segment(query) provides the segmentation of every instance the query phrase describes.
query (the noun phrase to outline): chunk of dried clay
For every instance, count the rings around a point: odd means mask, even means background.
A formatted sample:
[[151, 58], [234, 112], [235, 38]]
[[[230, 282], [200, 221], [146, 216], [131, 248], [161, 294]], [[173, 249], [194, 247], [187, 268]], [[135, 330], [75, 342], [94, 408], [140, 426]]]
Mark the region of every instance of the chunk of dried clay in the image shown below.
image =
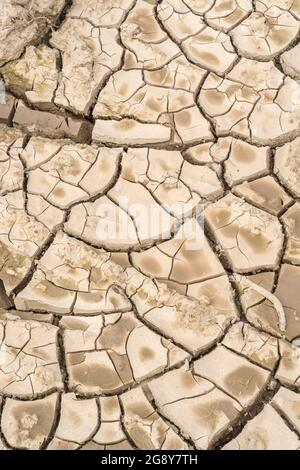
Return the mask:
[[102, 85], [112, 72], [120, 67], [123, 50], [118, 41], [118, 30], [114, 28], [105, 28], [97, 27], [90, 22], [90, 18], [86, 19], [79, 17], [67, 17], [59, 30], [53, 32], [50, 41], [51, 45], [60, 50], [62, 59], [62, 68], [59, 79], [59, 83], [55, 93], [55, 103], [77, 113], [84, 114], [88, 114], [91, 107]]
[[101, 397], [100, 402], [101, 422], [97, 433], [93, 436], [93, 440], [89, 442], [80, 449], [85, 450], [92, 450], [93, 446], [95, 449], [112, 450], [129, 450], [133, 448], [129, 442], [123, 430], [123, 427], [121, 421], [121, 410], [119, 400], [117, 396], [112, 396], [110, 397]]
[[245, 201], [231, 194], [229, 194], [217, 202], [209, 206], [205, 211], [206, 220], [212, 233], [216, 240], [220, 245], [223, 253], [230, 263], [235, 272], [247, 272], [261, 268], [275, 268], [279, 260], [281, 250], [283, 243], [283, 235], [281, 226], [277, 218], [262, 210], [258, 209]]
[[38, 450], [43, 448], [50, 435], [55, 418], [58, 397], [55, 393], [44, 398], [33, 401], [22, 401], [11, 399], [6, 400], [2, 414], [1, 421], [2, 432], [9, 445], [17, 449], [26, 450]]
[[275, 378], [279, 380], [283, 384], [288, 386], [299, 387], [300, 383], [299, 376], [300, 378], [300, 348], [296, 345], [291, 344], [285, 341], [280, 340], [279, 344], [279, 348], [280, 360], [278, 368], [276, 372]]
[[24, 177], [24, 170], [20, 156], [24, 140], [24, 135], [19, 131], [0, 124], [0, 194], [1, 196], [14, 191], [23, 189]]
[[241, 410], [240, 404], [227, 394], [215, 387], [213, 383], [194, 374], [182, 368], [167, 373], [149, 383], [149, 388], [153, 396], [155, 403], [161, 414], [174, 423], [193, 441], [197, 449], [206, 449], [227, 429], [233, 424]]
[[238, 323], [231, 327], [222, 342], [226, 347], [242, 355], [261, 366], [270, 370], [274, 369], [279, 359], [278, 348], [278, 340], [275, 338], [263, 332], [257, 330], [248, 324]]
[[21, 310], [37, 310], [62, 314], [71, 313], [89, 315], [99, 314], [99, 312], [110, 313], [117, 311], [125, 311], [130, 310], [131, 304], [122, 292], [118, 288], [118, 284], [123, 289], [126, 278], [122, 267], [110, 261], [110, 255], [106, 253], [91, 248], [77, 240], [68, 236], [62, 232], [58, 232], [52, 244], [37, 264], [37, 269], [28, 285], [16, 296], [15, 303], [16, 307]]
[[144, 325], [130, 312], [117, 317], [108, 314], [103, 321], [102, 316], [88, 317], [64, 317], [61, 324], [64, 329], [64, 342], [70, 387], [78, 393], [108, 393], [117, 392], [133, 384], [163, 371], [183, 361], [189, 357], [187, 353], [174, 346], [171, 342], [164, 339]]
[[227, 182], [230, 186], [246, 181], [251, 178], [258, 178], [267, 174], [268, 170], [269, 155], [267, 147], [257, 147], [249, 144], [241, 140], [232, 139], [228, 157], [224, 163], [225, 169], [225, 173], [224, 175]]
[[62, 396], [60, 407], [60, 419], [53, 439], [50, 443], [47, 449], [52, 450], [61, 450], [65, 448], [67, 450], [75, 449], [90, 439], [94, 435], [98, 428], [99, 422], [99, 413], [97, 403], [95, 398], [84, 400], [78, 400], [74, 393], [69, 393]]
[[300, 328], [299, 291], [300, 268], [298, 266], [294, 266], [287, 264], [283, 264], [280, 271], [277, 287], [274, 293], [275, 297], [279, 300], [284, 309], [287, 325], [286, 332], [286, 336], [289, 340], [293, 340], [300, 335]]
[[285, 254], [284, 256], [285, 260], [293, 264], [300, 265], [300, 205], [297, 201], [292, 207], [285, 212], [281, 219], [286, 229], [287, 233], [287, 244]]
[[[132, 118], [144, 124], [146, 129], [150, 129], [149, 125], [164, 124], [172, 128], [173, 132], [176, 132], [179, 140], [186, 144], [192, 143], [201, 139], [211, 139], [212, 135], [209, 127], [209, 123], [200, 112], [195, 103], [193, 90], [185, 91], [181, 87], [171, 86], [159, 86], [158, 84], [152, 85], [147, 83], [141, 70], [133, 70], [127, 71], [121, 70], [114, 74], [100, 93], [95, 107], [93, 113], [96, 118], [122, 119], [123, 125], [127, 125], [127, 134], [132, 127], [132, 133], [134, 133], [133, 123]], [[138, 143], [136, 140], [131, 143]]]
[[299, 80], [300, 78], [300, 65], [299, 67], [300, 59], [300, 44], [297, 44], [295, 47], [287, 51], [281, 55], [280, 60], [283, 69], [285, 73], [291, 77], [296, 79]]
[[140, 123], [133, 119], [124, 119], [120, 121], [101, 120], [97, 119], [93, 131], [93, 141], [97, 143], [106, 143], [110, 142], [117, 145], [140, 145], [162, 143], [168, 142], [171, 137], [171, 129], [161, 124], [154, 124]]
[[296, 139], [288, 143], [276, 150], [275, 159], [274, 171], [277, 175], [282, 183], [294, 196], [299, 197], [300, 195], [300, 182], [299, 178], [300, 174], [300, 137], [297, 137]]
[[[235, 276], [236, 284], [241, 296], [241, 302], [248, 321], [257, 328], [277, 336], [282, 336], [283, 333], [278, 326], [279, 317], [277, 309], [281, 312], [280, 316], [287, 318], [287, 315], [277, 297], [273, 293], [273, 288], [275, 277], [274, 272], [265, 272], [247, 276], [247, 281], [249, 278], [250, 284], [241, 276]], [[260, 287], [258, 288], [252, 284], [256, 284]]]
[[10, 294], [26, 276], [31, 268], [33, 259], [48, 239], [49, 235], [49, 231], [41, 224], [27, 214], [25, 208], [25, 198], [23, 191], [19, 190], [0, 197], [0, 224], [1, 228], [0, 243], [1, 258], [3, 255], [3, 262], [0, 269], [1, 277], [7, 293]]
[[33, 136], [29, 141], [21, 156], [27, 168], [28, 183], [27, 189], [30, 196], [29, 212], [38, 217], [39, 212], [44, 211], [46, 207], [40, 207], [43, 203], [47, 205], [49, 211], [54, 211], [58, 215], [59, 211], [67, 209], [76, 203], [104, 193], [112, 186], [117, 175], [120, 156], [120, 151], [116, 149], [99, 149], [85, 144], [81, 145], [69, 142], [56, 141]]
[[271, 405], [267, 404], [261, 412], [256, 417], [249, 421], [239, 435], [223, 447], [223, 450], [298, 450], [300, 442], [298, 436], [286, 425], [284, 421]]
[[43, 0], [36, 0], [32, 3], [31, 1], [27, 0], [17, 3], [13, 0], [5, 0], [2, 6], [0, 20], [1, 24], [0, 47], [0, 65], [17, 58], [21, 55], [24, 49], [28, 44], [36, 42], [39, 38], [46, 34], [47, 32], [55, 22], [65, 5], [65, 0], [49, 0], [46, 2]]
[[237, 58], [237, 56], [228, 35], [222, 32], [217, 31], [207, 26], [204, 30], [197, 34], [186, 39], [182, 44], [183, 49], [189, 60], [194, 63], [210, 71], [220, 74], [224, 74], [230, 70], [234, 64]]
[[14, 96], [9, 93], [5, 93], [4, 99], [0, 94], [0, 123], [10, 124], [14, 115], [17, 103], [17, 101]]
[[130, 51], [129, 58], [125, 56], [125, 63], [130, 60], [134, 64], [133, 68], [142, 68], [146, 70], [156, 70], [162, 67], [168, 63], [174, 58], [180, 55], [180, 50], [176, 44], [170, 40], [168, 36], [161, 28], [155, 17], [154, 10], [155, 6], [143, 1], [139, 0], [136, 4], [120, 27], [121, 40], [126, 49]]
[[20, 129], [30, 133], [48, 136], [54, 138], [63, 138], [68, 137], [74, 139], [75, 141], [82, 142], [89, 140], [91, 133], [91, 124], [87, 121], [78, 118], [70, 117], [66, 117], [48, 112], [44, 111], [33, 110], [29, 108], [23, 103], [19, 101], [13, 120], [13, 124]]
[[251, 0], [233, 0], [226, 2], [222, 0], [217, 0], [213, 6], [209, 11], [205, 13], [205, 18], [208, 24], [214, 28], [219, 29], [225, 32], [231, 30], [237, 26], [243, 19], [247, 17], [252, 10], [252, 4]]
[[299, 419], [300, 401], [299, 394], [292, 391], [286, 388], [281, 387], [273, 398], [271, 402], [274, 408], [278, 410], [295, 428], [299, 433], [300, 429], [300, 417]]
[[188, 446], [163, 419], [155, 410], [146, 397], [141, 388], [139, 388], [121, 395], [121, 401], [124, 409], [123, 424], [128, 434], [139, 449], [148, 450], [160, 449], [163, 450], [187, 450]]
[[0, 343], [1, 347], [0, 356], [0, 385], [1, 393], [11, 395], [30, 398], [38, 394], [48, 392], [62, 388], [62, 382], [57, 353], [57, 342], [58, 328], [47, 323], [38, 322], [31, 320], [21, 320], [17, 317], [14, 319], [0, 321]]
[[7, 86], [17, 94], [26, 97], [29, 102], [38, 107], [46, 110], [54, 108], [53, 101], [58, 82], [58, 72], [57, 68], [58, 52], [44, 45], [36, 47], [32, 46], [28, 46], [21, 58], [8, 64], [1, 68], [1, 72]]
[[234, 193], [241, 197], [245, 198], [250, 203], [252, 203], [262, 209], [266, 210], [272, 214], [277, 215], [286, 208], [293, 201], [290, 197], [278, 183], [270, 176], [265, 176], [267, 177], [259, 178], [250, 182], [245, 182], [234, 187]]
[[132, 253], [130, 257], [133, 265], [147, 276], [163, 281], [177, 283], [183, 287], [220, 276], [225, 273], [224, 269], [220, 262], [215, 255], [196, 220], [190, 221], [184, 223], [173, 239], [164, 242], [148, 250], [142, 252]]
[[198, 360], [194, 364], [194, 373], [212, 382], [226, 392], [245, 408], [254, 402], [261, 392], [266, 386], [270, 377], [270, 373], [263, 369], [253, 364], [241, 356], [220, 345], [211, 352]]
[[254, 12], [232, 31], [232, 38], [240, 54], [245, 57], [262, 60], [270, 60], [282, 51], [286, 49], [289, 44], [295, 39], [298, 32], [299, 22], [295, 19], [293, 15], [286, 11], [283, 11], [276, 6], [271, 5], [269, 9], [263, 12], [259, 11]]
[[[128, 281], [127, 294], [131, 299], [140, 315], [151, 324], [175, 340], [177, 344], [181, 345], [193, 354], [204, 351], [218, 341], [226, 327], [237, 318], [237, 314], [229, 282], [225, 276], [216, 278], [216, 285], [213, 281], [207, 281], [195, 287], [188, 296], [175, 290], [171, 283], [170, 287], [164, 283], [152, 280], [133, 269], [127, 269]], [[219, 295], [215, 295], [217, 285], [222, 291]]]
[[199, 104], [208, 117], [212, 119], [218, 136], [230, 135], [248, 139], [254, 144], [263, 145], [281, 145], [287, 141], [298, 136], [299, 132], [299, 121], [300, 105], [299, 96], [300, 84], [295, 80], [282, 74], [272, 62], [263, 62], [242, 58], [224, 78], [211, 72], [204, 82], [198, 98]]

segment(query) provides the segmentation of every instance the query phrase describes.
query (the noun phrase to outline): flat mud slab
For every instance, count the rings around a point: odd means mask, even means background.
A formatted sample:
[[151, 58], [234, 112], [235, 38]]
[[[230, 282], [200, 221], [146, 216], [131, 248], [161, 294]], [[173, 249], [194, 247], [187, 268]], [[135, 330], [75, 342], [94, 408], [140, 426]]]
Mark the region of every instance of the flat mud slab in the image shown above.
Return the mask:
[[300, 448], [300, 2], [296, 0], [46, 0], [2, 0], [0, 15], [0, 449], [85, 450], [295, 450]]

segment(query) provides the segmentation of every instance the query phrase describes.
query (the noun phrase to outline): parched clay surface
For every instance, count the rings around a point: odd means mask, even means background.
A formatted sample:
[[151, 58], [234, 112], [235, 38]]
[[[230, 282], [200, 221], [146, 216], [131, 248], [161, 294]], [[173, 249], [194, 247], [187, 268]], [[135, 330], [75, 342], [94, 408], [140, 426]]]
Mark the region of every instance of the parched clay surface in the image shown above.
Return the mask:
[[300, 450], [300, 226], [300, 3], [296, 0], [28, 0], [2, 0], [0, 15], [0, 450], [220, 450]]

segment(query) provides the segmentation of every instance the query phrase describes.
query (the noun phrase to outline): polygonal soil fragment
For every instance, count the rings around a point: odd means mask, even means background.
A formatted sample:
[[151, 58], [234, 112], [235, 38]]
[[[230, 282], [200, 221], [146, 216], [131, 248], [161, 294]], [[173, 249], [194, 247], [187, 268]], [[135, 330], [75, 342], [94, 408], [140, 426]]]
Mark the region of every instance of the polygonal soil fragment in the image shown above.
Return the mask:
[[[65, 225], [65, 231], [69, 234], [81, 239], [86, 242], [93, 244], [91, 245], [102, 247], [109, 250], [127, 250], [131, 248], [136, 248], [145, 241], [140, 238], [136, 227], [135, 220], [123, 209], [106, 196], [102, 196], [94, 202], [89, 202], [77, 205], [71, 209], [70, 217]], [[149, 238], [146, 236], [146, 244], [149, 244]]]
[[245, 182], [234, 187], [234, 193], [239, 196], [245, 198], [249, 203], [253, 203], [254, 205], [271, 213], [277, 215], [293, 201], [280, 185], [276, 182], [274, 178], [270, 176], [265, 176], [267, 177], [259, 178], [250, 182]]
[[160, 412], [178, 426], [183, 432], [187, 436], [191, 438], [198, 449], [207, 449], [220, 434], [231, 425], [232, 422], [237, 418], [241, 408], [240, 404], [231, 397], [220, 390], [212, 383], [195, 375], [191, 372], [183, 368], [169, 372], [163, 376], [150, 382], [149, 387]]
[[300, 335], [300, 312], [299, 305], [300, 294], [299, 289], [300, 273], [300, 269], [299, 267], [286, 264], [283, 264], [281, 268], [277, 286], [274, 294], [282, 305], [286, 316], [287, 326], [286, 337], [291, 341]]
[[0, 238], [1, 270], [0, 268], [1, 278], [8, 294], [25, 278], [31, 267], [33, 259], [47, 240], [50, 232], [41, 224], [27, 214], [25, 208], [25, 196], [22, 191], [16, 191], [0, 197], [0, 223], [1, 231]]
[[223, 253], [230, 262], [234, 271], [241, 272], [246, 272], [263, 268], [272, 268], [276, 267], [279, 260], [280, 252], [283, 242], [283, 236], [280, 224], [276, 218], [268, 213], [256, 208], [231, 194], [227, 196], [210, 206], [205, 211], [205, 218], [214, 237], [221, 246]]
[[43, 0], [24, 0], [21, 2], [16, 2], [13, 0], [4, 0], [1, 10], [0, 22], [1, 26], [0, 43], [0, 65], [19, 57], [27, 45], [34, 42], [44, 35], [51, 27], [62, 10], [65, 4], [65, 0], [49, 0], [46, 2]]
[[[5, 93], [1, 90], [0, 99], [0, 123], [11, 124], [12, 119], [15, 112], [16, 105], [17, 101], [14, 96], [9, 93], [5, 92]], [[4, 84], [0, 78], [0, 84], [2, 90], [3, 87], [4, 89]]]
[[283, 185], [285, 185], [295, 196], [300, 197], [300, 136], [293, 141], [288, 143], [276, 150], [274, 171], [278, 176]]
[[299, 22], [288, 11], [283, 11], [276, 6], [271, 4], [269, 8], [260, 9], [253, 13], [232, 31], [232, 38], [240, 54], [245, 57], [262, 60], [270, 60], [282, 51], [286, 49], [289, 44], [295, 39], [298, 32]]
[[141, 146], [147, 144], [151, 144], [164, 143], [169, 141], [171, 137], [171, 129], [160, 124], [155, 124], [141, 123], [133, 119], [109, 120], [101, 120], [97, 119], [93, 131], [93, 141], [96, 143], [110, 143], [118, 145], [137, 145]]
[[193, 12], [191, 7], [188, 3], [181, 0], [164, 0], [157, 5], [158, 17], [171, 36], [177, 43], [181, 43], [190, 36], [202, 31], [205, 27], [205, 23], [203, 21], [201, 16]]
[[[133, 302], [139, 314], [146, 320], [193, 354], [205, 350], [217, 341], [222, 335], [224, 330], [237, 316], [230, 286], [226, 276], [215, 280], [205, 282], [199, 286], [187, 296], [175, 290], [164, 283], [152, 280], [133, 269], [127, 269], [128, 280], [127, 293]], [[216, 295], [217, 288], [221, 290], [220, 294]]]
[[254, 402], [265, 387], [270, 377], [270, 373], [263, 369], [253, 364], [238, 354], [231, 352], [221, 344], [211, 352], [194, 363], [194, 373], [209, 380], [226, 392], [244, 407], [248, 406]]
[[127, 392], [120, 397], [124, 411], [123, 424], [129, 436], [140, 449], [147, 450], [161, 449], [162, 450], [183, 450], [188, 449], [188, 445], [184, 442], [180, 436], [176, 434], [172, 428], [160, 417], [147, 399], [142, 389], [138, 388], [137, 389]]
[[[177, 132], [182, 142], [188, 143], [201, 139], [208, 139], [212, 137], [208, 123], [197, 108], [192, 91], [186, 91], [174, 83], [169, 87], [165, 83], [163, 87], [156, 84], [151, 85], [151, 75], [149, 71], [145, 78], [142, 70], [131, 70], [127, 71], [121, 70], [114, 74], [110, 79], [105, 87], [100, 93], [93, 113], [96, 118], [125, 119], [133, 118], [143, 123], [153, 124], [163, 124]], [[199, 70], [199, 82], [203, 73]], [[98, 136], [96, 140], [101, 140]]]
[[77, 142], [85, 142], [90, 140], [92, 125], [90, 122], [82, 119], [71, 116], [65, 116], [35, 109], [28, 108], [20, 99], [17, 105], [16, 111], [13, 117], [13, 125], [27, 133], [54, 138], [71, 138]]
[[213, 7], [209, 11], [205, 13], [205, 18], [208, 24], [214, 28], [219, 29], [225, 32], [232, 29], [243, 20], [244, 17], [245, 19], [252, 10], [252, 4], [251, 0], [231, 0], [227, 1], [221, 0], [216, 0]]
[[123, 288], [125, 280], [124, 269], [112, 262], [108, 253], [97, 251], [59, 231], [51, 246], [37, 264], [37, 269], [28, 285], [18, 294], [15, 300], [16, 307], [22, 310], [28, 310], [32, 309], [57, 313], [94, 314], [101, 312], [110, 313], [116, 311], [122, 311], [130, 309], [130, 303], [114, 284], [117, 284]]
[[74, 18], [82, 18], [88, 20], [97, 27], [102, 26], [116, 27], [120, 25], [125, 15], [134, 4], [134, 0], [89, 0], [87, 3], [86, 0], [74, 0], [67, 14], [67, 17]]
[[287, 51], [283, 54], [282, 54], [280, 59], [282, 67], [285, 73], [291, 77], [296, 79], [300, 79], [300, 65], [299, 67], [300, 60], [300, 44], [297, 44], [295, 47]]
[[299, 48], [300, 0], [191, 0], [46, 0], [4, 0], [0, 21], [0, 450], [130, 450], [249, 449], [280, 450], [300, 449], [300, 317], [298, 288], [300, 272], [300, 178], [299, 147], [300, 89]]
[[222, 344], [241, 355], [242, 355], [261, 366], [271, 370], [275, 367], [279, 358], [278, 349], [278, 340], [275, 338], [263, 332], [257, 330], [246, 323], [237, 323], [231, 327], [224, 339], [223, 339]]
[[[171, 94], [171, 90], [180, 90], [183, 92], [197, 93], [199, 85], [205, 74], [205, 70], [189, 62], [185, 56], [181, 54], [157, 70], [145, 70], [143, 75], [145, 81], [148, 85], [168, 88]], [[130, 70], [136, 68], [130, 62], [125, 60], [124, 66], [124, 70]]]
[[[206, 143], [201, 143], [194, 146], [189, 147], [183, 154], [185, 159], [191, 163], [198, 164], [202, 164], [211, 163], [215, 161], [218, 163], [220, 162], [215, 153], [215, 149], [218, 147], [218, 143], [208, 142], [204, 142]], [[225, 152], [225, 148], [223, 153], [222, 151], [222, 161], [226, 159], [228, 155], [228, 148]]]
[[109, 315], [104, 318], [100, 316], [87, 318], [81, 317], [64, 317], [61, 323], [64, 329], [64, 340], [68, 373], [71, 388], [75, 389], [77, 393], [88, 393], [117, 392], [125, 387], [164, 370], [187, 358], [188, 354], [176, 347], [169, 341], [165, 340], [137, 320], [133, 313], [126, 313], [120, 316]]
[[282, 221], [284, 225], [287, 232], [287, 245], [285, 255], [285, 260], [291, 263], [299, 265], [300, 263], [300, 203], [296, 203], [289, 209], [288, 209], [282, 217]]
[[20, 131], [1, 125], [0, 128], [0, 195], [2, 195], [12, 191], [23, 189], [24, 174], [23, 176], [23, 166], [20, 158], [24, 137]]
[[21, 58], [8, 64], [1, 68], [1, 72], [7, 86], [16, 93], [25, 96], [29, 102], [43, 109], [51, 109], [53, 106], [53, 101], [58, 82], [58, 72], [57, 68], [58, 52], [44, 45], [37, 46], [39, 47], [28, 46], [25, 52]]
[[300, 410], [300, 398], [299, 394], [289, 390], [283, 387], [281, 387], [272, 400], [272, 404], [274, 408], [279, 410], [279, 412], [283, 414], [288, 421], [293, 425], [298, 432], [300, 431], [300, 418], [299, 414]]
[[18, 320], [35, 321], [45, 323], [53, 324], [54, 319], [52, 314], [39, 313], [35, 312], [15, 310], [11, 308], [9, 310], [1, 309], [0, 310], [0, 317], [1, 321], [12, 320]]
[[75, 206], [65, 227], [67, 232], [97, 246], [113, 250], [121, 248], [125, 250], [130, 248], [147, 247], [159, 240], [169, 239], [178, 224], [174, 216], [181, 220], [192, 212], [203, 199], [213, 199], [222, 193], [222, 187], [213, 170], [200, 166], [195, 166], [184, 160], [179, 152], [148, 149], [132, 149], [122, 155], [122, 169], [119, 179], [106, 196], [97, 199], [93, 202]]
[[291, 431], [284, 421], [272, 407], [273, 406], [267, 404], [264, 408], [255, 418], [248, 422], [242, 431], [238, 436], [223, 447], [223, 450], [295, 450], [299, 449], [300, 445], [299, 439], [295, 433]]
[[[4, 309], [5, 309], [11, 306], [11, 302], [9, 298], [6, 293], [3, 282], [4, 281], [0, 280], [0, 317], [2, 320], [2, 309]], [[4, 310], [4, 314], [6, 311]]]
[[57, 394], [53, 394], [47, 397], [33, 401], [20, 401], [12, 399], [7, 399], [5, 403], [2, 415], [1, 422], [2, 431], [5, 438], [9, 445], [17, 449], [30, 450], [37, 450], [42, 448], [49, 436], [54, 423], [57, 404]]
[[300, 348], [296, 344], [294, 345], [284, 341], [280, 340], [279, 345], [280, 360], [278, 368], [276, 372], [275, 378], [279, 380], [283, 384], [289, 386], [293, 386], [298, 388], [300, 384]]
[[250, 178], [257, 178], [268, 173], [268, 166], [269, 156], [267, 147], [257, 147], [240, 140], [229, 138], [229, 153], [228, 158], [224, 161], [225, 171], [224, 176], [228, 184], [232, 186], [241, 182], [246, 181]]
[[126, 48], [130, 52], [126, 52], [125, 58], [125, 62], [129, 61], [135, 63], [135, 68], [142, 68], [146, 70], [157, 70], [165, 65], [180, 54], [180, 50], [175, 43], [170, 40], [165, 32], [160, 28], [159, 24], [156, 20], [154, 13], [154, 7], [148, 3], [138, 0], [136, 4], [126, 19], [122, 24], [120, 30], [122, 43]]
[[120, 67], [123, 50], [118, 41], [118, 30], [114, 28], [105, 28], [97, 27], [84, 18], [74, 18], [68, 17], [59, 30], [53, 33], [50, 41], [51, 45], [60, 50], [62, 55], [62, 69], [59, 80], [59, 85], [56, 91], [55, 103], [66, 108], [81, 114], [88, 114], [91, 106], [100, 89], [102, 84], [109, 76], [112, 72]]
[[99, 425], [99, 413], [96, 399], [78, 400], [74, 394], [70, 393], [62, 395], [60, 407], [60, 419], [53, 439], [48, 446], [47, 449], [52, 450], [74, 450], [87, 441], [95, 434]]
[[26, 320], [20, 320], [17, 318], [14, 320], [0, 320], [0, 389], [2, 394], [16, 395], [21, 397], [34, 395], [62, 387], [61, 375], [57, 355], [57, 340], [58, 328], [50, 324]]
[[87, 442], [84, 446], [81, 447], [82, 450], [131, 450], [132, 446], [128, 441], [121, 424], [121, 411], [119, 401], [117, 396], [110, 397], [99, 397], [100, 404], [101, 422], [98, 431], [93, 437], [92, 441]]
[[182, 44], [183, 49], [187, 57], [191, 62], [200, 66], [208, 70], [219, 74], [223, 74], [230, 70], [234, 64], [237, 58], [237, 56], [228, 35], [222, 32], [217, 31], [207, 26], [203, 31], [186, 39]]
[[118, 169], [119, 153], [119, 149], [99, 149], [86, 145], [78, 145], [61, 141], [55, 141], [37, 137], [33, 137], [29, 142], [22, 154], [22, 158], [28, 170], [28, 193], [32, 195], [37, 195], [43, 198], [45, 202], [63, 210], [82, 200], [87, 200], [91, 197], [105, 192], [113, 183]]
[[209, 279], [225, 274], [223, 267], [211, 248], [203, 234], [201, 228], [195, 219], [191, 219], [185, 222], [173, 238], [145, 251], [136, 253], [132, 253], [130, 257], [133, 265], [147, 276], [166, 282], [168, 284], [177, 283], [181, 285], [183, 290], [188, 285], [197, 283]]
[[296, 137], [299, 131], [298, 127], [300, 108], [299, 93], [300, 87], [299, 83], [289, 77], [285, 77], [275, 66], [272, 62], [260, 62], [243, 58], [225, 78], [211, 73], [204, 83], [199, 95], [199, 103], [202, 108], [215, 123], [217, 134], [221, 136], [229, 133], [233, 135], [251, 139], [253, 143], [265, 145], [281, 144], [288, 138]]

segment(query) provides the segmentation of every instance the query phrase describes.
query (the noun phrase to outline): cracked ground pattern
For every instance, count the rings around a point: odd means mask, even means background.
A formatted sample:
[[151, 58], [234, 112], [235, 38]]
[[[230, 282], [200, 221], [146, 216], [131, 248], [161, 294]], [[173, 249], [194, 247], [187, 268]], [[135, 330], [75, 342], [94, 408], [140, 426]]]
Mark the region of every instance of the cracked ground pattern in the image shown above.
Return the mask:
[[[198, 449], [265, 450], [276, 449], [295, 450], [300, 448], [300, 17], [300, 0], [2, 0], [0, 15], [0, 76], [6, 88], [6, 99], [0, 103], [0, 449], [61, 450]], [[105, 224], [107, 207], [121, 211], [128, 230], [126, 239], [99, 238], [98, 232]], [[204, 214], [204, 232], [202, 245], [190, 252], [184, 228], [188, 225], [200, 231], [194, 211], [201, 204]], [[147, 211], [155, 207], [162, 226], [150, 236], [144, 229], [145, 215], [133, 209], [137, 200]]]

